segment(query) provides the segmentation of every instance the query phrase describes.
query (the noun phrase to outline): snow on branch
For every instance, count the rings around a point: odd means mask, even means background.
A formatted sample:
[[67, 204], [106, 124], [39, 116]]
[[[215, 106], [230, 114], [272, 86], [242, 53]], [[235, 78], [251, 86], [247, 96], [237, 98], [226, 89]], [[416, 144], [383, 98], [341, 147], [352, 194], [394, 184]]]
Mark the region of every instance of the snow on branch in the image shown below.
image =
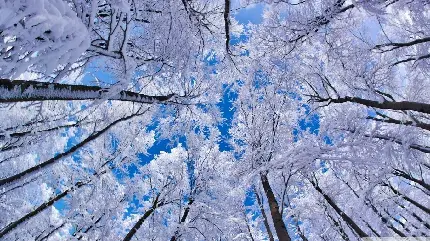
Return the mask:
[[60, 65], [65, 65], [69, 63], [73, 63], [90, 45], [90, 41], [89, 34], [86, 27], [67, 3], [61, 0], [0, 0], [0, 72], [7, 77], [16, 77], [30, 68], [36, 68], [43, 71], [48, 74]]

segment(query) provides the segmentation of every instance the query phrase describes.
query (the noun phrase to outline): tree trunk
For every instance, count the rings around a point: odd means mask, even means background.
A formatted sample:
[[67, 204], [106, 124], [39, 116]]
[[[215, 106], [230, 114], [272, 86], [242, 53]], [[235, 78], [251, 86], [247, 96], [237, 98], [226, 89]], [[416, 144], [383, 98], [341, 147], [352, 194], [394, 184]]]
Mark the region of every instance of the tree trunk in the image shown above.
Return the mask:
[[19, 219], [9, 224], [1, 230], [0, 231], [0, 238], [1, 238], [5, 235], [24, 222], [40, 213], [46, 209], [50, 207], [57, 201], [63, 198], [64, 197], [70, 192], [75, 189], [83, 186], [89, 183], [89, 182], [84, 183], [80, 182], [78, 182], [73, 187], [66, 190], [52, 198], [48, 201], [44, 203], [32, 211], [28, 213]]
[[271, 213], [276, 233], [278, 237], [279, 241], [291, 241], [291, 239], [287, 231], [286, 227], [282, 218], [282, 216], [279, 211], [279, 206], [272, 190], [266, 174], [261, 173], [260, 176], [261, 182], [267, 198]]
[[[187, 207], [186, 207], [183, 215], [181, 219], [180, 218], [180, 223], [178, 224], [184, 223], [186, 220], [190, 210], [190, 206], [192, 205], [194, 201], [193, 199], [189, 199], [189, 201]], [[170, 241], [176, 241], [179, 234], [179, 230], [176, 230], [174, 234], [171, 238]]]
[[246, 217], [246, 212], [244, 209], [243, 215], [244, 213], [244, 217], [246, 224], [247, 228], [251, 241], [255, 241], [255, 239], [253, 237], [251, 229], [249, 225], [247, 215]]
[[135, 224], [130, 230], [127, 234], [123, 240], [124, 241], [130, 241], [133, 237], [137, 231], [148, 217], [159, 207], [163, 205], [163, 204], [158, 202], [159, 196], [159, 194], [158, 194], [155, 199], [151, 208], [144, 213], [144, 214]]
[[430, 104], [418, 102], [404, 101], [395, 102], [393, 101], [386, 101], [382, 102], [354, 97], [346, 96], [342, 98], [331, 99], [333, 98], [325, 99], [318, 99], [314, 101], [319, 102], [323, 102], [344, 103], [348, 102], [355, 103], [363, 105], [380, 109], [398, 110], [402, 110], [404, 111], [408, 110], [415, 111], [427, 114], [430, 114]]
[[345, 231], [341, 225], [340, 220], [339, 221], [339, 222], [334, 219], [328, 212], [327, 214], [328, 218], [330, 219], [337, 229], [337, 230], [339, 234], [342, 238], [343, 240], [348, 241], [350, 240], [348, 236]]
[[62, 158], [66, 157], [70, 155], [88, 143], [94, 140], [118, 123], [129, 120], [130, 119], [141, 114], [136, 113], [129, 116], [121, 118], [113, 122], [103, 129], [91, 135], [83, 141], [72, 147], [67, 151], [57, 155], [54, 157], [48, 160], [19, 173], [15, 175], [6, 178], [0, 179], [0, 186], [16, 181], [31, 173], [41, 170], [46, 167], [51, 165]]
[[360, 236], [358, 237], [368, 237], [368, 236], [350, 217], [343, 212], [329, 196], [325, 194], [322, 190], [315, 182], [311, 181], [310, 182], [314, 187], [324, 198], [329, 204], [345, 222]]
[[430, 224], [426, 222], [419, 216], [414, 212], [412, 211], [408, 208], [401, 204], [396, 202], [396, 204], [407, 212], [409, 213], [417, 220], [428, 229], [430, 230]]
[[428, 208], [422, 205], [416, 201], [408, 197], [401, 193], [392, 186], [389, 184], [386, 185], [392, 190], [394, 194], [398, 195], [404, 199], [405, 200], [409, 202], [423, 211], [430, 215], [430, 208]]
[[391, 224], [387, 221], [389, 220], [383, 216], [379, 212], [375, 206], [367, 199], [365, 203], [368, 206], [370, 206], [373, 212], [380, 217], [381, 221], [386, 224], [388, 228], [389, 228], [394, 232], [401, 237], [406, 237], [406, 235], [397, 229]]
[[268, 233], [269, 239], [269, 241], [274, 241], [274, 238], [272, 232], [271, 232], [267, 217], [267, 216], [264, 209], [261, 199], [256, 189], [254, 187], [254, 190], [256, 197], [260, 210], [261, 213], [263, 217], [263, 222]]
[[172, 94], [163, 96], [153, 96], [141, 94], [129, 91], [121, 91], [118, 93], [109, 93], [109, 89], [96, 86], [74, 85], [31, 81], [0, 79], [0, 103], [26, 102], [31, 101], [60, 100], [95, 100], [100, 99], [126, 101], [150, 104], [162, 102], [168, 102], [176, 95]]
[[394, 174], [400, 177], [402, 177], [406, 179], [414, 182], [418, 184], [427, 189], [427, 191], [430, 191], [430, 184], [427, 183], [423, 180], [422, 180], [415, 178], [411, 175], [401, 170], [397, 169], [395, 169]]

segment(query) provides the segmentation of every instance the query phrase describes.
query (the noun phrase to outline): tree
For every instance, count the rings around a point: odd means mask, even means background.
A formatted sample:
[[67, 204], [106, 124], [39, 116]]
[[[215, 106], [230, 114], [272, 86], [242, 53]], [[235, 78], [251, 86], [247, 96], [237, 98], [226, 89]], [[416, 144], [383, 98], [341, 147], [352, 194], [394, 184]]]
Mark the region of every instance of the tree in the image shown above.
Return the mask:
[[[430, 115], [428, 67], [429, 53], [428, 4], [424, 1], [357, 1], [333, 0], [311, 1], [264, 1], [194, 0], [172, 1], [138, 0], [0, 0], [0, 214], [0, 239], [9, 240], [194, 240], [359, 240], [364, 237], [417, 237], [430, 235], [429, 215], [430, 173], [428, 132]], [[264, 8], [259, 24], [239, 24], [240, 14], [252, 7]]]

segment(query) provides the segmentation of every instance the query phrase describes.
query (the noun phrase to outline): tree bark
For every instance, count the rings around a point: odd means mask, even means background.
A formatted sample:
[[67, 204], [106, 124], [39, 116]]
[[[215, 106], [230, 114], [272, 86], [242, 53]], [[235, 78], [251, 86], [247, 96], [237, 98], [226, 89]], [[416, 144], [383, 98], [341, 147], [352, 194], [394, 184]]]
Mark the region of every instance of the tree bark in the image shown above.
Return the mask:
[[77, 182], [73, 187], [66, 190], [52, 198], [48, 201], [44, 203], [32, 211], [28, 213], [19, 219], [9, 224], [1, 230], [0, 231], [0, 238], [1, 238], [8, 233], [29, 219], [35, 216], [51, 206], [57, 201], [61, 199], [66, 196], [66, 195], [72, 191], [77, 188], [79, 188], [89, 183], [89, 182], [84, 183], [82, 182]]
[[255, 241], [255, 239], [253, 237], [250, 226], [249, 227], [248, 219], [246, 215], [246, 213], [244, 210], [243, 215], [244, 213], [244, 217], [246, 224], [247, 228], [251, 241]]
[[48, 160], [19, 173], [15, 175], [6, 178], [0, 179], [0, 186], [16, 181], [22, 178], [27, 175], [40, 170], [55, 163], [57, 161], [61, 159], [70, 155], [88, 143], [94, 140], [118, 123], [129, 120], [130, 119], [141, 114], [136, 113], [129, 116], [121, 118], [113, 122], [103, 129], [91, 135], [83, 141], [72, 147], [67, 151], [57, 155], [54, 157]]
[[168, 102], [174, 98], [175, 94], [171, 94], [163, 96], [154, 96], [141, 94], [129, 91], [121, 91], [118, 93], [109, 93], [109, 89], [96, 86], [76, 85], [63, 84], [31, 81], [0, 79], [0, 103], [7, 103], [20, 102], [35, 101], [58, 100], [95, 100], [100, 99], [124, 101], [151, 104], [163, 102]]
[[360, 236], [358, 237], [367, 237], [370, 236], [366, 234], [349, 216], [344, 213], [328, 195], [324, 193], [320, 187], [313, 181], [310, 181], [310, 182], [314, 187], [324, 198], [329, 204], [344, 221]]
[[395, 169], [394, 172], [395, 175], [401, 177], [405, 178], [406, 179], [414, 182], [420, 185], [429, 191], [430, 191], [430, 184], [427, 183], [423, 180], [422, 180], [415, 178], [411, 175], [401, 170], [397, 169]]
[[401, 110], [405, 111], [408, 110], [415, 111], [427, 114], [430, 114], [430, 104], [418, 102], [406, 101], [398, 101], [400, 102], [388, 101], [380, 102], [372, 100], [364, 99], [356, 97], [346, 96], [342, 98], [326, 98], [328, 99], [322, 98], [318, 98], [314, 101], [319, 102], [345, 103], [348, 102], [355, 103], [363, 105], [380, 109]]
[[130, 241], [133, 237], [137, 231], [148, 217], [159, 207], [163, 205], [161, 202], [160, 204], [158, 200], [159, 198], [159, 194], [158, 194], [155, 199], [151, 208], [144, 213], [144, 214], [135, 224], [130, 230], [127, 234], [123, 240], [124, 241]]
[[225, 39], [225, 47], [228, 55], [229, 53], [230, 55], [230, 47], [229, 49], [230, 41], [230, 15], [229, 17], [231, 5], [230, 7], [230, 0], [225, 0], [224, 11], [223, 16], [224, 20], [225, 34], [226, 41]]
[[268, 233], [269, 239], [269, 241], [274, 241], [274, 238], [272, 232], [271, 232], [267, 217], [267, 216], [264, 209], [263, 205], [261, 201], [261, 199], [256, 189], [254, 187], [254, 192], [256, 196], [257, 201], [260, 209], [260, 211], [263, 217], [263, 222]]
[[[187, 207], [186, 207], [183, 215], [180, 220], [180, 221], [179, 225], [180, 224], [185, 222], [190, 211], [190, 206], [193, 204], [194, 200], [195, 199], [189, 199], [189, 201]], [[179, 230], [176, 230], [173, 236], [171, 237], [170, 241], [176, 241], [179, 234]]]
[[261, 173], [260, 176], [261, 182], [267, 198], [271, 213], [276, 233], [278, 237], [279, 241], [291, 241], [291, 239], [288, 233], [284, 222], [282, 216], [279, 211], [279, 206], [274, 194], [271, 188], [266, 174]]
[[340, 236], [341, 236], [343, 240], [348, 241], [350, 240], [348, 236], [345, 231], [341, 225], [341, 223], [337, 221], [328, 213], [327, 214], [328, 218], [330, 219], [337, 229], [338, 232]]
[[368, 206], [370, 206], [373, 212], [380, 217], [381, 221], [386, 224], [388, 228], [389, 228], [395, 233], [401, 237], [406, 237], [406, 235], [397, 229], [391, 224], [387, 221], [389, 220], [383, 216], [379, 212], [375, 206], [371, 203], [369, 199], [367, 199], [365, 203]]
[[416, 201], [403, 194], [397, 190], [392, 186], [389, 184], [386, 185], [392, 190], [394, 194], [398, 195], [418, 208], [425, 212], [429, 215], [430, 215], [430, 208], [428, 208], [422, 205]]

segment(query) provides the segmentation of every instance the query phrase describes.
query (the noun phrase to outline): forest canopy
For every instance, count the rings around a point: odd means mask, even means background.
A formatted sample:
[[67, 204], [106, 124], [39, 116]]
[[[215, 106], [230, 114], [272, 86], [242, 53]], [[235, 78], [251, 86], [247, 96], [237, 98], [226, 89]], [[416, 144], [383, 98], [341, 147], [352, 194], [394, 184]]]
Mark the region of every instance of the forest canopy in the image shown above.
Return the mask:
[[367, 237], [430, 237], [430, 3], [425, 0], [73, 0], [0, 0], [0, 240], [250, 240], [288, 241], [295, 240], [360, 240]]

